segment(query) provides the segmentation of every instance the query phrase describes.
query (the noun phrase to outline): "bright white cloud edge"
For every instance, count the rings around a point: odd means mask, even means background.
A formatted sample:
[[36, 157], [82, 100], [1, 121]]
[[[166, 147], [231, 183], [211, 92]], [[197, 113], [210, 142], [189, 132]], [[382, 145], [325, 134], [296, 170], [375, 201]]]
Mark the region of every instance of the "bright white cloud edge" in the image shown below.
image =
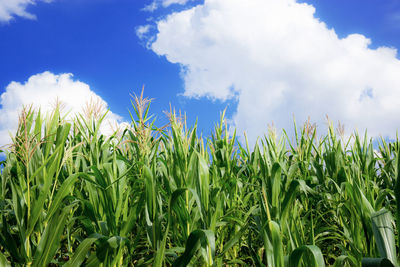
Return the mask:
[[[91, 102], [101, 104], [106, 112], [108, 106], [105, 100], [91, 90], [89, 85], [83, 82], [73, 79], [72, 73], [54, 74], [47, 71], [39, 74], [32, 75], [26, 82], [22, 83], [13, 81], [6, 87], [5, 92], [1, 94], [0, 99], [1, 108], [0, 109], [0, 147], [6, 146], [11, 143], [11, 135], [15, 134], [18, 124], [18, 118], [23, 106], [28, 106], [32, 105], [35, 110], [40, 109], [43, 114], [51, 114], [57, 101], [61, 102], [63, 114], [67, 114], [67, 119], [70, 120], [74, 119], [78, 113], [82, 113], [87, 104]], [[119, 127], [126, 127], [128, 124], [124, 122], [121, 116], [110, 111], [108, 111], [107, 115], [100, 128], [101, 133], [109, 136]]]
[[158, 32], [149, 46], [154, 52], [165, 57], [172, 63], [180, 63], [185, 87], [184, 95], [188, 97], [205, 97], [224, 101], [233, 98], [237, 100], [237, 108], [231, 120], [233, 126], [237, 128], [239, 133], [246, 131], [251, 140], [266, 133], [268, 124], [274, 123], [278, 130], [284, 128], [289, 131], [293, 129], [293, 115], [298, 122], [303, 122], [310, 116], [320, 127], [326, 124], [326, 114], [336, 123], [339, 119], [345, 126], [347, 131], [368, 129], [369, 135], [378, 136], [394, 137], [400, 123], [400, 62], [397, 58], [397, 49], [387, 47], [369, 48], [371, 41], [361, 34], [352, 34], [344, 38], [339, 38], [335, 32], [314, 16], [315, 10], [313, 6], [293, 0], [205, 0], [204, 4], [179, 12], [172, 13], [164, 19], [157, 22]]

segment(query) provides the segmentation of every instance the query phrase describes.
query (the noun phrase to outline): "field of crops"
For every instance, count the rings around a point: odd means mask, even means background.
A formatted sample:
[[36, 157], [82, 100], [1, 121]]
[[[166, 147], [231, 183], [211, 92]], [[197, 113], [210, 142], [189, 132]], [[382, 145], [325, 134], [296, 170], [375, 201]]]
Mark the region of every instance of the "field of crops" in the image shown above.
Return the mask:
[[368, 137], [354, 134], [349, 142], [331, 125], [328, 132], [321, 138], [310, 124], [306, 124], [297, 131], [295, 137], [287, 137], [284, 132], [279, 137], [272, 131], [251, 147], [244, 142], [240, 144], [234, 134], [230, 136], [223, 116], [209, 137], [205, 138], [198, 135], [195, 125], [191, 128], [173, 112], [169, 113], [170, 125], [156, 129], [155, 123], [149, 115], [149, 101], [137, 96], [133, 101], [132, 126], [124, 131], [117, 131], [111, 138], [100, 135], [99, 126], [103, 118], [93, 106], [86, 113], [69, 122], [60, 117], [58, 108], [49, 117], [26, 108], [22, 114], [13, 146], [2, 163], [1, 182], [0, 266], [270, 266], [359, 266], [363, 263], [378, 266], [387, 259], [397, 266], [398, 232], [396, 225], [399, 212], [396, 200], [399, 196], [399, 141], [387, 143], [382, 139], [374, 146]]

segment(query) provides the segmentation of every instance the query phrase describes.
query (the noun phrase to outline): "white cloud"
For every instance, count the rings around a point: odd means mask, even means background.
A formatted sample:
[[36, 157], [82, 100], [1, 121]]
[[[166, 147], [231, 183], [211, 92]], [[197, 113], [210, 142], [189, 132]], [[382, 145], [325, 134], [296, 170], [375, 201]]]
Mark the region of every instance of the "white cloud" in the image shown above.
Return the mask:
[[179, 12], [172, 13], [163, 20], [157, 22], [158, 32], [150, 48], [159, 55], [164, 55], [171, 63], [180, 63], [185, 86], [184, 95], [188, 97], [207, 97], [213, 99], [227, 100], [233, 98], [237, 100], [237, 109], [232, 119], [233, 125], [241, 132], [246, 131], [251, 140], [267, 132], [267, 125], [273, 122], [277, 128], [292, 129], [294, 114], [298, 122], [304, 122], [308, 116], [320, 126], [324, 126], [326, 113], [334, 121], [340, 120], [348, 130], [357, 128], [361, 131], [367, 127], [371, 135], [394, 136], [400, 122], [400, 62], [396, 57], [397, 49], [385, 47], [374, 49], [369, 48], [371, 41], [363, 35], [353, 34], [340, 39], [335, 32], [314, 16], [314, 6], [289, 0], [205, 0], [204, 4]]
[[162, 3], [163, 7], [167, 7], [173, 4], [177, 4], [182, 5], [186, 4], [189, 1], [187, 0], [163, 0]]
[[142, 11], [153, 12], [159, 8], [160, 6], [160, 5], [165, 8], [166, 8], [172, 5], [185, 5], [190, 0], [152, 0], [154, 1], [149, 4], [144, 6], [144, 8], [142, 8]]
[[[36, 15], [29, 13], [26, 9], [29, 5], [33, 5], [37, 3], [38, 1], [39, 0], [1, 0], [0, 3], [0, 22], [7, 22], [14, 18], [16, 16], [25, 17], [23, 18], [32, 19], [36, 19]], [[40, 0], [39, 1], [45, 2], [49, 3], [53, 0]]]
[[[0, 99], [1, 108], [0, 109], [0, 147], [11, 143], [10, 134], [15, 134], [17, 127], [19, 114], [23, 106], [33, 105], [33, 108], [40, 108], [42, 113], [48, 113], [52, 111], [57, 100], [63, 104], [63, 111], [68, 114], [67, 119], [71, 119], [75, 117], [77, 113], [81, 113], [86, 105], [91, 102], [101, 104], [106, 110], [107, 104], [103, 99], [90, 89], [88, 84], [73, 79], [71, 73], [66, 73], [57, 75], [50, 72], [44, 72], [39, 74], [33, 75], [23, 84], [15, 81], [11, 82], [6, 88], [5, 92], [1, 94]], [[109, 136], [117, 125], [123, 124], [121, 116], [109, 111], [102, 125], [101, 132]]]
[[148, 34], [151, 27], [152, 26], [148, 24], [146, 25], [142, 25], [137, 27], [136, 30], [136, 35], [137, 35], [140, 40], [141, 38], [141, 40], [145, 38], [147, 34]]
[[144, 11], [151, 12], [155, 11], [158, 7], [158, 5], [156, 1], [156, 0], [153, 1], [153, 2], [145, 6], [142, 10]]

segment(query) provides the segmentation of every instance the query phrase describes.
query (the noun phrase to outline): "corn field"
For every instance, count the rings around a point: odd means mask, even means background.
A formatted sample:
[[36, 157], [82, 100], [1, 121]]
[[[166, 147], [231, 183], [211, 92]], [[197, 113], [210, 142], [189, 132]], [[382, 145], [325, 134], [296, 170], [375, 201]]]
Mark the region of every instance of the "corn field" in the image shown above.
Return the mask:
[[204, 138], [198, 134], [195, 124], [191, 129], [173, 110], [169, 114], [169, 124], [163, 127], [156, 127], [156, 121], [149, 113], [150, 101], [142, 96], [132, 98], [131, 126], [117, 131], [110, 137], [100, 134], [100, 126], [106, 115], [93, 110], [70, 121], [62, 117], [59, 107], [47, 115], [27, 107], [21, 114], [17, 131], [10, 149], [5, 151], [6, 159], [1, 162], [1, 176], [0, 266], [265, 266], [272, 267], [297, 266], [398, 266], [399, 226], [400, 173], [399, 141], [388, 142], [382, 139], [374, 143], [366, 136], [355, 133], [347, 140], [331, 125], [324, 137], [317, 137], [316, 128], [307, 123], [290, 139], [284, 132], [278, 137], [272, 130], [252, 147], [246, 142], [240, 143], [228, 129], [223, 115], [208, 138]]

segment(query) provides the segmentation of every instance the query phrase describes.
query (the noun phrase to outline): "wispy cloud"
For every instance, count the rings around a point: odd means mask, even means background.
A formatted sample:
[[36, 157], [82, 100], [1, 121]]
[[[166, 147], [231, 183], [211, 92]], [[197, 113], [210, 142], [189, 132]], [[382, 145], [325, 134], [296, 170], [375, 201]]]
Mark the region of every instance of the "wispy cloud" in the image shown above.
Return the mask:
[[145, 25], [141, 25], [136, 28], [136, 34], [140, 40], [146, 39], [145, 38], [147, 34], [148, 34], [151, 27], [151, 25], [149, 24]]
[[149, 4], [144, 6], [144, 8], [142, 8], [142, 11], [153, 12], [159, 8], [161, 7], [166, 8], [172, 5], [184, 5], [188, 3], [190, 1], [188, 0], [152, 0], [154, 1]]
[[36, 19], [35, 15], [30, 13], [26, 10], [29, 5], [34, 5], [38, 2], [45, 2], [49, 3], [53, 1], [51, 0], [1, 0], [0, 3], [0, 22], [7, 22], [18, 16], [21, 17], [28, 19]]
[[142, 7], [142, 11], [152, 12], [156, 10], [158, 7], [157, 1], [155, 0], [153, 2], [147, 5], [143, 8]]
[[174, 4], [183, 5], [184, 5], [189, 1], [187, 0], [163, 0], [162, 3], [163, 7], [167, 7]]

